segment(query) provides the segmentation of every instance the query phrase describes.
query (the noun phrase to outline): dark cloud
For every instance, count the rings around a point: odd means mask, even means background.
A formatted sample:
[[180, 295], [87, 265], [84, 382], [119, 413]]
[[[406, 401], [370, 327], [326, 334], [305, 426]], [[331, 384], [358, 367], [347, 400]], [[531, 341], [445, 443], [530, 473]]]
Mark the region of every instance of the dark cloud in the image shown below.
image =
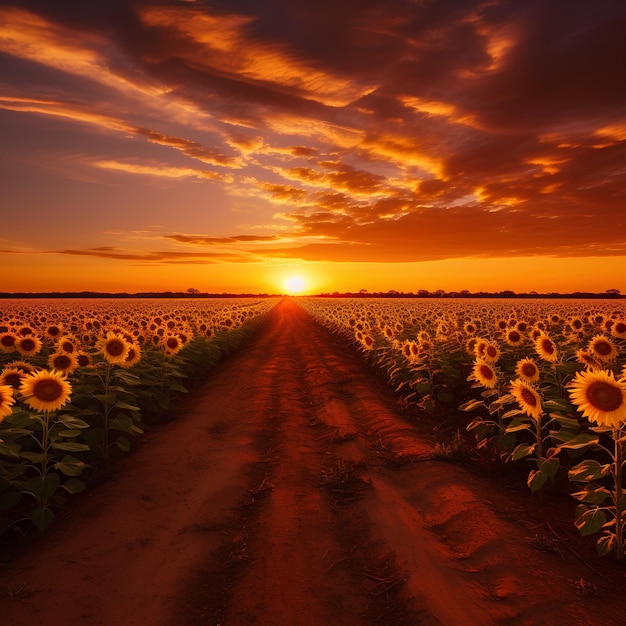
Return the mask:
[[468, 91], [472, 101], [471, 105], [487, 124], [496, 128], [531, 128], [536, 130], [550, 124], [570, 118], [610, 116], [623, 112], [623, 104], [626, 98], [626, 67], [622, 61], [626, 56], [626, 41], [622, 35], [626, 28], [626, 4], [609, 0], [600, 0], [592, 4], [583, 0], [547, 2], [534, 0], [530, 2], [516, 3], [515, 11], [511, 13], [511, 36], [515, 43], [506, 54], [499, 69], [477, 81], [477, 87]]
[[164, 236], [164, 238], [184, 244], [205, 245], [218, 245], [242, 243], [270, 242], [278, 240], [280, 238], [274, 235], [266, 236], [244, 235], [240, 235], [228, 237], [218, 237], [178, 234]]
[[82, 256], [104, 258], [127, 261], [137, 261], [154, 264], [179, 262], [200, 263], [240, 262], [250, 260], [249, 256], [242, 253], [223, 251], [216, 252], [160, 250], [146, 251], [132, 251], [114, 247], [105, 246], [85, 249], [73, 249], [51, 250], [47, 253], [74, 256]]

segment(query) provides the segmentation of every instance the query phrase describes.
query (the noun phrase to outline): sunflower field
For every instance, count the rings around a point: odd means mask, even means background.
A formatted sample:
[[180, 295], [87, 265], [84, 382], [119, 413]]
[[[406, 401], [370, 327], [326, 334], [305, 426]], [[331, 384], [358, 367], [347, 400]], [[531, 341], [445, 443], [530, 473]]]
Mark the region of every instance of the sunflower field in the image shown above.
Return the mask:
[[626, 429], [626, 307], [622, 302], [577, 300], [466, 300], [354, 299], [308, 298], [299, 303], [324, 326], [354, 342], [369, 363], [384, 370], [396, 391], [431, 415], [437, 423], [460, 423], [479, 452], [497, 463], [519, 463], [526, 471], [529, 490], [543, 494], [567, 489], [577, 502], [574, 522], [582, 535], [598, 535], [597, 548], [599, 555], [613, 554], [623, 559], [626, 521], [626, 496], [623, 485], [624, 445]]
[[135, 440], [151, 425], [173, 418], [182, 395], [225, 355], [244, 343], [261, 324], [277, 299], [174, 300], [165, 304], [162, 300], [13, 300], [0, 302], [0, 535], [8, 530], [25, 531], [34, 526], [43, 532], [53, 520], [55, 508], [70, 494], [81, 492], [89, 482], [105, 475], [113, 459], [131, 449]]

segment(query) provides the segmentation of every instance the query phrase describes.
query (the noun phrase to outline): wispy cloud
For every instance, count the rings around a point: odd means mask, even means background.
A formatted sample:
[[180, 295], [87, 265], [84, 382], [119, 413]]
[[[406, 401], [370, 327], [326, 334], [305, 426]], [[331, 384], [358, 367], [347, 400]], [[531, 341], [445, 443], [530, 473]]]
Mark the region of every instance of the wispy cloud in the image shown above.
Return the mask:
[[232, 182], [232, 176], [212, 171], [189, 168], [173, 167], [166, 164], [157, 164], [149, 165], [145, 164], [129, 163], [107, 160], [96, 160], [91, 163], [94, 167], [134, 174], [157, 177], [172, 178], [194, 178], [216, 180], [227, 182]]

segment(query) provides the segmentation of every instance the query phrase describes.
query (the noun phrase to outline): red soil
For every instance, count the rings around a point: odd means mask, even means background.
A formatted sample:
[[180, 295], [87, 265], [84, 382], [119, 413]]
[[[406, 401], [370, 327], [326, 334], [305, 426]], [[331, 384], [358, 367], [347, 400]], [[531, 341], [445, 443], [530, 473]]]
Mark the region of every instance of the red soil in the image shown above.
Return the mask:
[[178, 420], [152, 430], [133, 453], [121, 461], [113, 479], [96, 488], [67, 509], [44, 537], [32, 543], [0, 571], [0, 622], [9, 626], [54, 625], [164, 625], [358, 626], [368, 624], [484, 625], [495, 624], [625, 624], [624, 568], [612, 560], [595, 558], [593, 540], [580, 539], [573, 525], [573, 499], [539, 500], [501, 474], [497, 477], [434, 457], [433, 425], [415, 411], [402, 410], [396, 398], [350, 349], [324, 330], [290, 300], [284, 300], [271, 312], [267, 327], [235, 356], [223, 363], [185, 405]]

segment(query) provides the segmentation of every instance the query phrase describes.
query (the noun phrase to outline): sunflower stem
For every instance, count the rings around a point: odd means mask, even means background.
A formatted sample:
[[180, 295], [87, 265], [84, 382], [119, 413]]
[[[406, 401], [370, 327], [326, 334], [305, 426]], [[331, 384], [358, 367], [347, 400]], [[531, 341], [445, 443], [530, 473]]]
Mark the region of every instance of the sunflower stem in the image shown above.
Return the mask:
[[103, 419], [104, 442], [103, 443], [103, 458], [105, 467], [108, 467], [110, 461], [109, 454], [109, 417], [112, 404], [108, 399], [109, 395], [110, 376], [113, 365], [107, 362], [105, 368], [105, 375], [102, 380], [104, 392], [103, 411], [102, 415]]
[[48, 456], [49, 440], [49, 432], [50, 428], [49, 423], [50, 422], [48, 413], [44, 415], [41, 419], [42, 427], [42, 435], [41, 448], [43, 457], [42, 459], [40, 472], [42, 477], [47, 476], [49, 454]]
[[621, 437], [621, 428], [613, 428], [613, 435], [615, 446], [615, 454], [614, 458], [615, 466], [615, 501], [616, 509], [615, 513], [616, 519], [616, 556], [617, 560], [622, 560], [624, 556], [624, 544], [623, 533], [624, 529], [622, 492], [623, 492], [622, 480], [623, 464], [623, 447]]

